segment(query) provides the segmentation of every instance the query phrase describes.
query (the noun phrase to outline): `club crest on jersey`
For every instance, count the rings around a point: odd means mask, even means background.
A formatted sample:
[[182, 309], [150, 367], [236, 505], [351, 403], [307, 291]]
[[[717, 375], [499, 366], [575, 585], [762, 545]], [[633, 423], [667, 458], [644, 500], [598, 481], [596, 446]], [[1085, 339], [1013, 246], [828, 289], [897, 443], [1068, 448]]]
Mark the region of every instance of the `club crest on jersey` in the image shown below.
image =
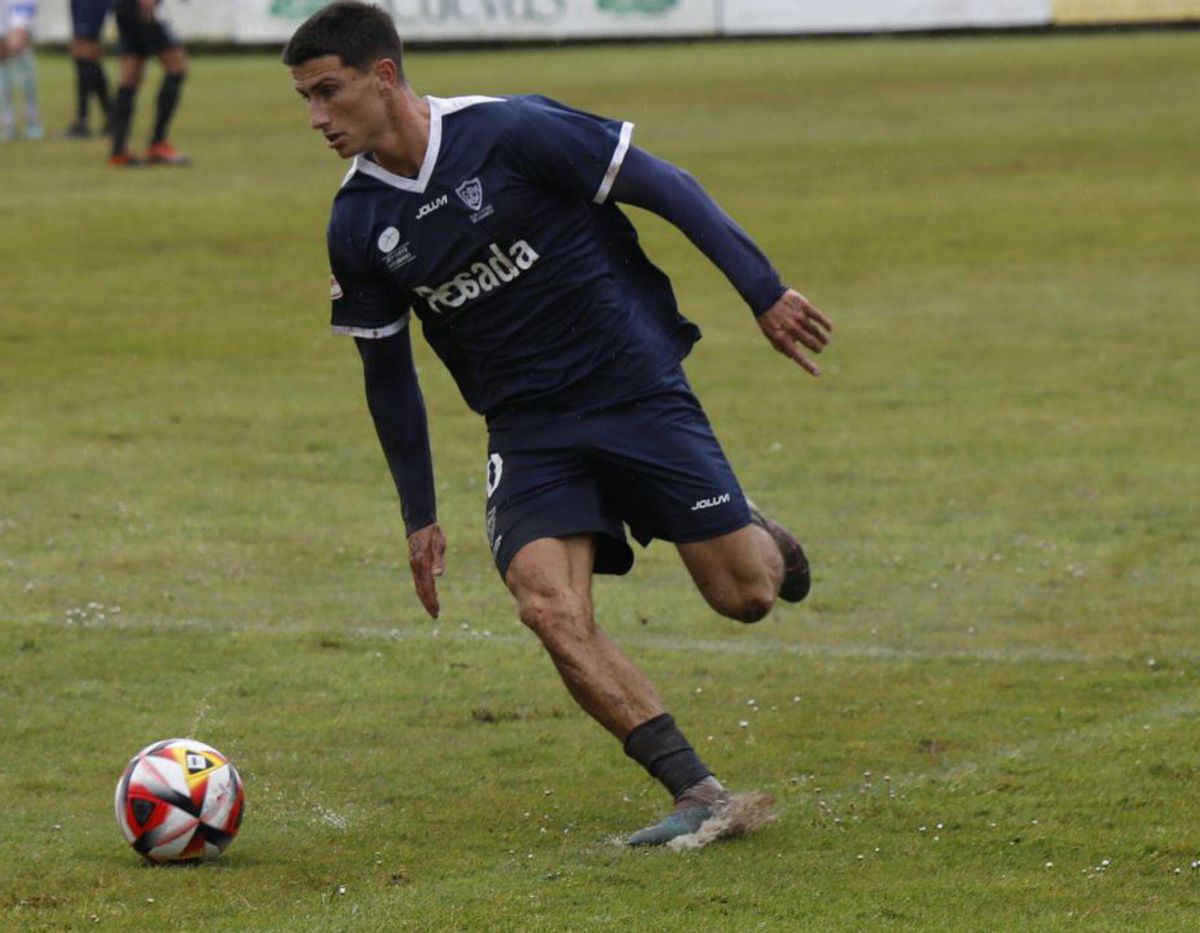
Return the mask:
[[495, 241], [490, 245], [486, 254], [454, 277], [436, 287], [417, 286], [412, 289], [415, 294], [425, 299], [430, 310], [436, 314], [442, 314], [460, 308], [469, 301], [500, 288], [519, 277], [539, 260], [540, 254], [525, 240], [517, 240], [505, 251]]
[[465, 181], [456, 189], [456, 193], [466, 206], [473, 212], [470, 217], [471, 223], [476, 223], [494, 214], [494, 207], [489, 204], [484, 205], [484, 198], [482, 184], [480, 178], [476, 177]]
[[478, 177], [464, 181], [456, 190], [456, 193], [472, 212], [479, 211], [483, 202], [483, 194], [482, 185]]

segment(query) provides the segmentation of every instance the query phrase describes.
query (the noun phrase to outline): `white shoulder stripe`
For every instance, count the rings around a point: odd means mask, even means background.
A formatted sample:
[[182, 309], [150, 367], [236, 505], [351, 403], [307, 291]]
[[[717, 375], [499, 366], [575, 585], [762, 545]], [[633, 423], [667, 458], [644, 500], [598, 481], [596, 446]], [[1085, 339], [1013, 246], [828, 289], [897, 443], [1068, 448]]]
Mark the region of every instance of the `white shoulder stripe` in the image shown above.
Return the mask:
[[406, 311], [403, 316], [391, 324], [381, 328], [364, 328], [342, 325], [332, 325], [331, 329], [333, 334], [351, 336], [366, 339], [381, 339], [392, 336], [405, 328], [409, 321], [410, 313]]
[[618, 174], [631, 141], [634, 125], [629, 122], [623, 122], [621, 129], [618, 143], [609, 166], [593, 200], [597, 204], [603, 204], [606, 200], [613, 184]]

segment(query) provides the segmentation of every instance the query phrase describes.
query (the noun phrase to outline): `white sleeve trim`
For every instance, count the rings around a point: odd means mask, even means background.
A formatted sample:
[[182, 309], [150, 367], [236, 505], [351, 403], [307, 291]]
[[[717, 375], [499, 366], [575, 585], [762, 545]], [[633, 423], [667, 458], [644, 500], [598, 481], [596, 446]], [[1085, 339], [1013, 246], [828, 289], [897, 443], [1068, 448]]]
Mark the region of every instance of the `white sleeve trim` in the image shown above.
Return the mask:
[[629, 122], [623, 122], [621, 129], [618, 143], [609, 166], [593, 200], [597, 204], [603, 204], [606, 200], [623, 162], [631, 141], [634, 124]]
[[410, 312], [406, 312], [401, 318], [391, 324], [381, 328], [367, 328], [333, 324], [331, 328], [333, 334], [344, 335], [367, 339], [381, 339], [392, 336], [405, 328], [409, 321]]

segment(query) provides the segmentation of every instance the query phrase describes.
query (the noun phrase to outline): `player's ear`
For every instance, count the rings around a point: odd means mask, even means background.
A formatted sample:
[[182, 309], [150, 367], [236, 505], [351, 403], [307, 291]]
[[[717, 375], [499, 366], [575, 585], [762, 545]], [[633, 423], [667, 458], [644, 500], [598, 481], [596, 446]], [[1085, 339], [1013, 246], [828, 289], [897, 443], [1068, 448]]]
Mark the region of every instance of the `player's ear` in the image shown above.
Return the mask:
[[378, 60], [373, 67], [373, 73], [377, 86], [378, 90], [383, 91], [385, 87], [398, 85], [397, 79], [398, 71], [395, 63], [392, 59], [384, 57]]

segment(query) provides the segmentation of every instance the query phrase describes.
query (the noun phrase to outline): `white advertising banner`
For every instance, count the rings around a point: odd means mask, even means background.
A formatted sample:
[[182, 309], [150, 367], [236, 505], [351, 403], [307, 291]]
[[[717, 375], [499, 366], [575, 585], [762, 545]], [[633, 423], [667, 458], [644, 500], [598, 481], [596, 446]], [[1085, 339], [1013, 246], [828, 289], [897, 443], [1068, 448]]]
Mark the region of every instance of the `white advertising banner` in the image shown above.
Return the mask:
[[[716, 0], [377, 0], [377, 4], [391, 10], [405, 41], [453, 41], [531, 39], [557, 40], [575, 38], [700, 35], [713, 35], [716, 30]], [[235, 0], [234, 37], [241, 42], [284, 42], [304, 19], [325, 4], [326, 0]]]
[[[600, 38], [890, 31], [1048, 25], [1054, 21], [1054, 7], [1060, 9], [1059, 21], [1080, 22], [1086, 19], [1167, 18], [1195, 17], [1200, 0], [374, 0], [391, 11], [405, 40], [453, 42]], [[306, 17], [324, 5], [328, 0], [163, 0], [163, 14], [184, 41], [282, 44]], [[37, 24], [38, 41], [64, 42], [70, 37], [69, 0], [41, 0]], [[106, 37], [113, 39], [115, 30], [110, 20]]]
[[1049, 24], [1051, 20], [1051, 0], [724, 0], [718, 26], [723, 33], [732, 34], [898, 31], [924, 29], [1032, 26]]

